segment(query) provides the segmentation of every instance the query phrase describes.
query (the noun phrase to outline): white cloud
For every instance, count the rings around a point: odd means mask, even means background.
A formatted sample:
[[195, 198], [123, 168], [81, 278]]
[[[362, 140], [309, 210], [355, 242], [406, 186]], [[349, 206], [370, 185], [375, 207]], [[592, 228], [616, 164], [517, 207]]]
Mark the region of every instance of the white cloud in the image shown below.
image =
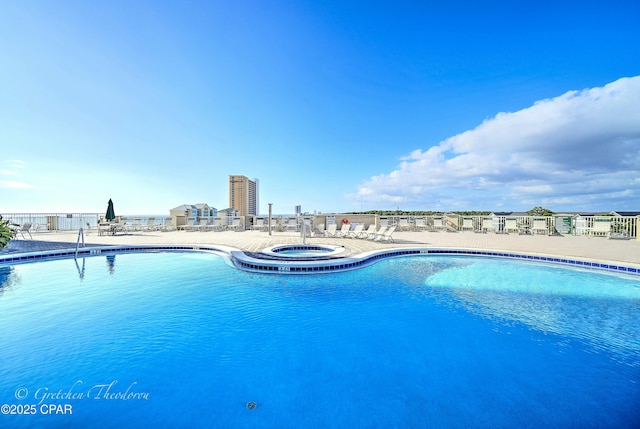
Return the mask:
[[20, 175], [20, 170], [26, 168], [26, 164], [24, 161], [18, 160], [8, 160], [4, 163], [8, 164], [9, 168], [0, 170], [0, 175], [3, 175], [16, 176]]
[[[5, 176], [12, 176], [12, 178], [18, 178], [22, 174], [20, 170], [26, 168], [26, 162], [19, 160], [9, 160], [5, 162], [9, 165], [9, 169], [4, 169], [0, 170], [0, 175]], [[0, 188], [11, 189], [33, 189], [37, 187], [33, 185], [19, 180], [0, 180]]]
[[510, 113], [500, 113], [473, 129], [449, 138], [426, 150], [418, 149], [403, 158], [396, 171], [372, 177], [361, 185], [353, 199], [384, 209], [390, 203], [409, 209], [475, 210], [498, 208], [520, 210], [546, 204], [550, 209], [599, 210], [640, 208], [640, 75], [632, 78], [623, 78], [604, 86], [580, 91], [570, 91], [558, 97], [539, 101], [529, 108]]
[[24, 182], [14, 181], [0, 180], [0, 188], [22, 189], [34, 189], [37, 187], [35, 186]]

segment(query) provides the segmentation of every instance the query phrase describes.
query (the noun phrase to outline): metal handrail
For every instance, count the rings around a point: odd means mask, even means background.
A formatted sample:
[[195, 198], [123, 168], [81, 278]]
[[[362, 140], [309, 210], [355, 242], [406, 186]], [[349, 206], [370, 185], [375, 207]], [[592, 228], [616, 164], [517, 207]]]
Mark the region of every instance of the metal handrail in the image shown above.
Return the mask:
[[85, 246], [84, 234], [83, 229], [81, 226], [79, 229], [75, 252], [74, 259], [76, 259], [78, 254], [80, 242], [80, 238], [82, 237], [82, 248], [86, 247]]

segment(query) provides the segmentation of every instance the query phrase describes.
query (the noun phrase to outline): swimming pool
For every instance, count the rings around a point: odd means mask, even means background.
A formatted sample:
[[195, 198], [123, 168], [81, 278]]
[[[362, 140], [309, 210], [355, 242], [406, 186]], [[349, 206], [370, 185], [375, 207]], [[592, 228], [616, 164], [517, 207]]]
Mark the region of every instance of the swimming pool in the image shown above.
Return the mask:
[[[0, 404], [11, 405], [16, 412], [34, 404], [34, 415], [0, 415], [1, 427], [550, 427], [634, 427], [640, 417], [640, 281], [627, 276], [488, 258], [426, 255], [387, 259], [359, 270], [310, 276], [267, 275], [236, 270], [223, 258], [207, 253], [142, 253], [87, 257], [82, 279], [73, 259], [0, 267]], [[68, 404], [73, 414], [62, 414]]]

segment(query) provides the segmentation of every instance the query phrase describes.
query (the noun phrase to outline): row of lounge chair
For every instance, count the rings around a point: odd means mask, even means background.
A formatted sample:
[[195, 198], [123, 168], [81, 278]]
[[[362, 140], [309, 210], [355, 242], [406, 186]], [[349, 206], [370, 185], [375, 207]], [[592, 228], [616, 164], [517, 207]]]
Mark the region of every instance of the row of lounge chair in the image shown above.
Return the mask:
[[417, 231], [429, 231], [434, 232], [452, 230], [472, 231], [484, 233], [488, 232], [503, 233], [534, 234], [549, 234], [549, 229], [546, 219], [534, 219], [532, 225], [522, 223], [518, 222], [516, 218], [506, 218], [501, 226], [494, 217], [489, 217], [477, 220], [471, 217], [464, 217], [462, 220], [462, 227], [458, 229], [458, 224], [447, 225], [446, 218], [436, 218], [432, 219], [432, 223], [428, 224], [424, 218], [416, 218], [414, 223], [410, 224], [408, 219], [400, 219], [398, 225], [398, 229], [402, 231], [412, 230]]
[[492, 218], [483, 218], [479, 229], [473, 225], [472, 219], [465, 218], [463, 221], [463, 225], [462, 230], [472, 230], [485, 233], [489, 232], [500, 233], [506, 233], [529, 234], [534, 235], [538, 234], [549, 235], [550, 231], [549, 226], [546, 219], [533, 219], [532, 224], [519, 223], [516, 218], [507, 218], [504, 220], [504, 224], [500, 225]]
[[392, 234], [396, 231], [396, 226], [381, 226], [377, 229], [375, 224], [371, 224], [367, 230], [364, 229], [364, 224], [356, 224], [352, 230], [350, 224], [343, 224], [339, 231], [336, 224], [330, 224], [325, 231], [318, 231], [326, 237], [337, 237], [350, 238], [367, 239], [375, 241], [384, 241], [393, 242]]
[[397, 224], [397, 228], [401, 231], [413, 230], [416, 231], [441, 231], [446, 230], [446, 221], [442, 218], [434, 218], [432, 224], [428, 224], [424, 218], [416, 218], [413, 223], [410, 223], [408, 219], [402, 217]]
[[124, 219], [121, 218], [113, 222], [101, 222], [97, 224], [98, 235], [114, 235], [118, 233], [161, 231], [171, 231], [176, 229], [171, 218], [166, 218], [162, 220], [157, 220], [154, 218], [148, 218], [145, 225], [142, 224], [139, 219], [134, 219], [130, 224]]
[[525, 224], [518, 224], [516, 219], [506, 219], [502, 227], [495, 222], [493, 218], [487, 218], [481, 219], [481, 224], [475, 224], [471, 218], [464, 218], [463, 220], [462, 231], [472, 231], [482, 233], [492, 232], [497, 233], [516, 233], [521, 234], [548, 233], [548, 229], [545, 222], [544, 224], [537, 223], [532, 227]]
[[201, 219], [198, 223], [194, 220], [192, 223], [188, 223], [184, 225], [178, 226], [178, 230], [191, 231], [202, 231], [200, 232], [209, 231], [218, 231], [216, 232], [231, 230], [236, 231], [240, 231], [244, 230], [244, 226], [242, 224], [240, 219], [233, 219], [232, 224], [226, 224], [222, 218], [213, 218], [211, 223], [208, 219]]
[[[271, 231], [299, 231], [302, 225], [296, 218], [283, 219], [279, 222], [277, 218], [272, 218], [271, 227]], [[252, 230], [267, 231], [269, 230], [269, 226], [268, 219], [257, 218], [251, 228]]]

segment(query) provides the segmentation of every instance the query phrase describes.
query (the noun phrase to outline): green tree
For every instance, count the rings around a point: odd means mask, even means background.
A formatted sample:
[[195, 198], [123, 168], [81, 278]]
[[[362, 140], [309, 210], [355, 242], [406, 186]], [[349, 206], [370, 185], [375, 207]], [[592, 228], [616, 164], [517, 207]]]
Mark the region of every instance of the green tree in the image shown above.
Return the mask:
[[4, 248], [15, 235], [15, 229], [11, 228], [10, 224], [2, 219], [2, 216], [0, 216], [0, 249]]
[[542, 207], [538, 206], [526, 212], [530, 216], [550, 216], [554, 214], [552, 211]]

